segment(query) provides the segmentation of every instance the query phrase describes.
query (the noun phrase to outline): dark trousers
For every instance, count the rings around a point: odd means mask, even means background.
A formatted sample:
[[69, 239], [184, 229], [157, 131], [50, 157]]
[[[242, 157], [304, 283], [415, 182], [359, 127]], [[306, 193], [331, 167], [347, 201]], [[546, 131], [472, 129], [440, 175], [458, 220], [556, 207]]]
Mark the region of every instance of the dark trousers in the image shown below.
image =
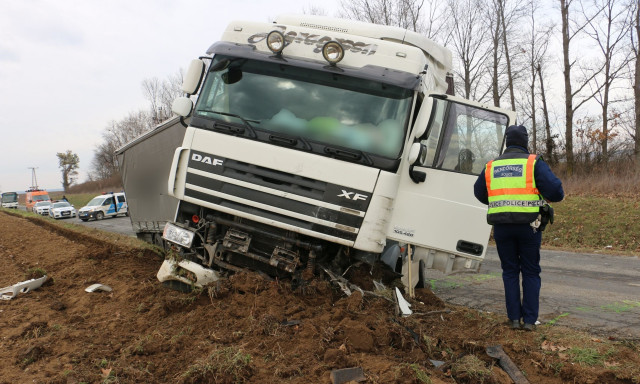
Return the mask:
[[[539, 230], [534, 233], [529, 224], [503, 224], [494, 226], [494, 236], [503, 272], [502, 276], [504, 285], [507, 314], [510, 320], [522, 320], [526, 323], [533, 324], [537, 321], [539, 309], [539, 296], [541, 284], [540, 273], [540, 250], [542, 234]], [[522, 274], [522, 300], [520, 286], [520, 274]]]

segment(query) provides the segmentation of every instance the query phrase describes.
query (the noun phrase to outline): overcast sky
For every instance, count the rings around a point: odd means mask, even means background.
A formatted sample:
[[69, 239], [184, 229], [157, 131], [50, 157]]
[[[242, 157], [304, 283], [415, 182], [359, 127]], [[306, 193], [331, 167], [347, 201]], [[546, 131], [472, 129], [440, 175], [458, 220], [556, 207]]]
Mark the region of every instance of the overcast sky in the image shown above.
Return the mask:
[[141, 84], [144, 79], [156, 77], [162, 80], [187, 66], [190, 60], [204, 54], [207, 48], [220, 38], [225, 27], [231, 20], [271, 21], [280, 13], [301, 13], [313, 6], [323, 9], [327, 15], [334, 15], [339, 7], [339, 0], [236, 0], [230, 1], [208, 0], [0, 0], [0, 191], [23, 191], [32, 185], [31, 166], [36, 168], [37, 181], [40, 188], [53, 189], [61, 188], [61, 176], [56, 153], [70, 150], [80, 157], [80, 182], [86, 181], [96, 145], [101, 142], [101, 135], [109, 121], [122, 119], [129, 113], [148, 107], [148, 102], [143, 98]]

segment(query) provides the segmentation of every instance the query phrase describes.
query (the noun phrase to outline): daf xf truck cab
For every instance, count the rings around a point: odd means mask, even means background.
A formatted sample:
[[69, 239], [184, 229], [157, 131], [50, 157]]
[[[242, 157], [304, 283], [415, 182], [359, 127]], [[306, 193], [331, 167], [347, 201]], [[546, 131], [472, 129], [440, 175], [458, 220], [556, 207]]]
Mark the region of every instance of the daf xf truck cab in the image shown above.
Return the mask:
[[[179, 201], [174, 220], [164, 227], [163, 237], [181, 257], [166, 260], [157, 277], [162, 281], [177, 280], [196, 285], [205, 284], [229, 272], [244, 268], [257, 269], [275, 276], [297, 276], [320, 265], [342, 272], [355, 261], [382, 262], [403, 275], [404, 283], [414, 285], [424, 268], [434, 268], [444, 272], [477, 271], [486, 252], [491, 227], [486, 223], [486, 208], [474, 199], [472, 185], [487, 161], [501, 154], [505, 128], [515, 121], [513, 112], [451, 96], [451, 51], [423, 36], [401, 28], [309, 15], [282, 15], [273, 24], [238, 21], [230, 23], [222, 37], [207, 50], [207, 56], [192, 61], [182, 87], [187, 95], [174, 101], [174, 113], [190, 118], [181, 147], [176, 148], [168, 179], [168, 193]], [[413, 282], [406, 280], [413, 272]]]

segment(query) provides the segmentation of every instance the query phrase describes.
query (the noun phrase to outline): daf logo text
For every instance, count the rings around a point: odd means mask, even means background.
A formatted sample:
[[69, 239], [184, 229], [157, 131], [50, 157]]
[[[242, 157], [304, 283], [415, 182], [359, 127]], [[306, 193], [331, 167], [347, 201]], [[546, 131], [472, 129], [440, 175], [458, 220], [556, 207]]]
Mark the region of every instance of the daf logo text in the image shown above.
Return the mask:
[[199, 154], [193, 152], [192, 156], [192, 160], [195, 161], [214, 166], [223, 165], [223, 160], [218, 159], [207, 156], [203, 156]]

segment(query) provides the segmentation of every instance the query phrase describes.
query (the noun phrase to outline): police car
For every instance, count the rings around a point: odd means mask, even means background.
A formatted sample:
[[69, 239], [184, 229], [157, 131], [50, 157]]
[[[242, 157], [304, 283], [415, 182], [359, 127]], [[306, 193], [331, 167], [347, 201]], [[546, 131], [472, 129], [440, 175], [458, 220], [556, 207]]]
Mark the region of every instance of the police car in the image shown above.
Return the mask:
[[65, 201], [57, 201], [52, 203], [49, 207], [48, 212], [49, 217], [56, 219], [65, 218], [76, 217], [76, 211], [71, 204]]
[[94, 198], [78, 211], [78, 217], [83, 221], [87, 221], [91, 219], [101, 220], [106, 217], [113, 217], [121, 214], [127, 216], [128, 216], [128, 207], [124, 193], [105, 193]]

